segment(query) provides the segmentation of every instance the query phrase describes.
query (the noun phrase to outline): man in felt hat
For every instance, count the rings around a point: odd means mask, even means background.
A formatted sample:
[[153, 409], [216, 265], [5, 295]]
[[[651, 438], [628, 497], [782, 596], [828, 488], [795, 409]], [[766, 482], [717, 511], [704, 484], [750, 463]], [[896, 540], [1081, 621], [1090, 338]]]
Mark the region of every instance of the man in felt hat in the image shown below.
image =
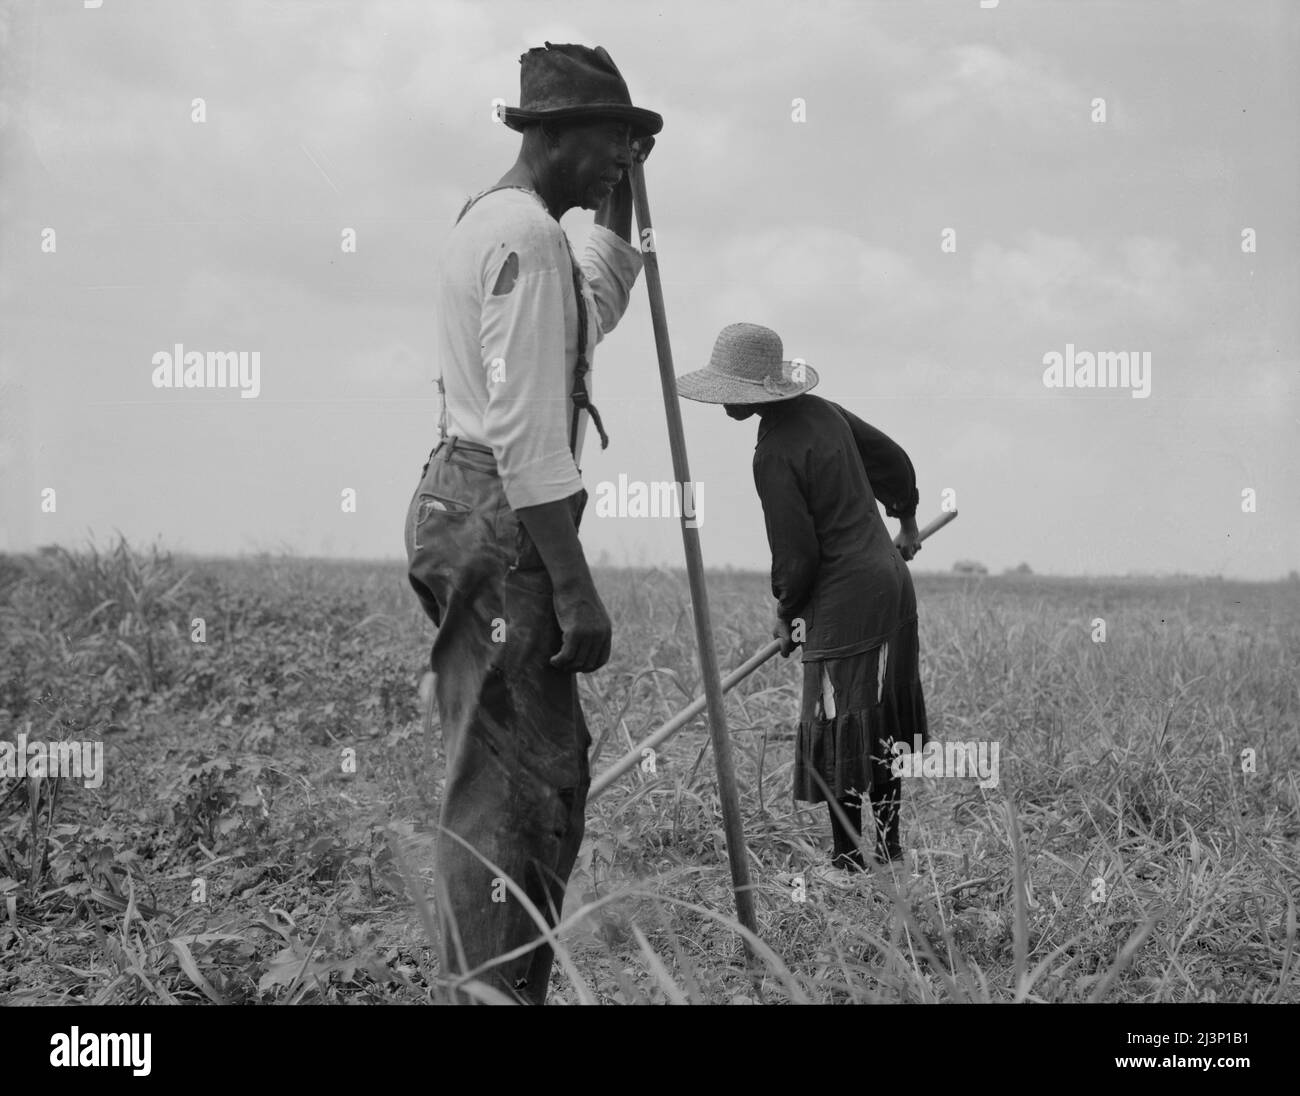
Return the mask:
[[[645, 159], [663, 122], [658, 114], [633, 106], [626, 83], [605, 49], [546, 44], [521, 56], [521, 106], [499, 112], [505, 125], [523, 134], [518, 158], [497, 184], [468, 201], [445, 243], [437, 291], [435, 347], [443, 397], [439, 438], [409, 507], [405, 532], [411, 585], [439, 630], [430, 656], [447, 759], [435, 874], [445, 975], [470, 974], [523, 1002], [544, 1003], [553, 957], [539, 928], [517, 891], [553, 926], [584, 831], [590, 739], [578, 698], [576, 674], [598, 670], [610, 655], [611, 628], [577, 535], [586, 495], [578, 468], [589, 418], [607, 445], [603, 422], [589, 398], [592, 348], [619, 322], [642, 262], [630, 240], [632, 201], [629, 173], [634, 158]], [[575, 257], [558, 219], [573, 207], [595, 210], [595, 225], [581, 262]], [[485, 965], [517, 948], [525, 951], [507, 962]]]
[[[915, 520], [918, 496], [914, 469], [905, 451], [884, 434], [836, 404], [808, 393], [820, 382], [817, 372], [803, 360], [785, 361], [781, 337], [766, 327], [742, 323], [728, 326], [718, 335], [708, 367], [677, 378], [679, 392], [684, 398], [721, 405], [736, 421], [761, 416], [752, 466], [772, 555], [771, 586], [778, 605], [775, 631], [784, 657], [801, 645], [804, 674], [801, 715], [796, 739], [794, 799], [829, 804], [833, 848], [829, 875], [837, 881], [866, 867], [859, 838], [865, 836], [877, 862], [901, 859], [899, 816], [901, 780], [891, 772], [892, 744], [929, 738], [920, 677], [916, 598], [906, 564], [922, 546]], [[892, 542], [877, 508], [878, 500], [902, 527]], [[870, 802], [867, 833], [862, 830], [863, 799]]]

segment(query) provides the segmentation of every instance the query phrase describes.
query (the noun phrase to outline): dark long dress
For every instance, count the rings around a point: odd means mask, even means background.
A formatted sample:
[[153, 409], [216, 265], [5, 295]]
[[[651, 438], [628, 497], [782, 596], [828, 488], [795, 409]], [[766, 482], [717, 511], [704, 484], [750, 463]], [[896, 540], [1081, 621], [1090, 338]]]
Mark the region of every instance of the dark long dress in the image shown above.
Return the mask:
[[[878, 511], [878, 498], [890, 517], [913, 517], [918, 501], [914, 471], [905, 451], [885, 435], [832, 402], [807, 394], [764, 407], [753, 464], [755, 483], [762, 502], [772, 558], [772, 588], [780, 616], [803, 641], [804, 687], [794, 770], [794, 798], [808, 803], [882, 790], [890, 781], [890, 747], [894, 741], [929, 740], [920, 678], [916, 599], [910, 574]], [[829, 693], [834, 714], [822, 703]]]

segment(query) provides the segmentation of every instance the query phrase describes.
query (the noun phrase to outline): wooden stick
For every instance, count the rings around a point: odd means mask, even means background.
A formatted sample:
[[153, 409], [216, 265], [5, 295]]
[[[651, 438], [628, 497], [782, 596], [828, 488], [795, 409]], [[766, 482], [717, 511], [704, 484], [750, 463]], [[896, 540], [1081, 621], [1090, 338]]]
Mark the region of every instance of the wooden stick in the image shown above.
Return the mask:
[[[706, 697], [700, 696], [607, 769], [592, 784], [588, 793], [589, 802], [601, 794], [621, 776], [640, 762], [645, 750], [654, 748], [674, 735], [706, 708]], [[727, 692], [751, 674], [781, 649], [779, 641], [774, 640], [733, 671], [721, 683], [722, 692]]]
[[[755, 906], [723, 698], [712, 631], [698, 527], [683, 504], [681, 522], [701, 672], [715, 760], [724, 829], [738, 920], [750, 932], [758, 936]], [[675, 478], [685, 499], [694, 497], [668, 332], [658, 260], [644, 178], [644, 165], [638, 160], [632, 164], [631, 181], [636, 217], [643, 245], [643, 257]], [[747, 939], [744, 946], [751, 962], [756, 958]]]
[[[655, 731], [602, 773], [592, 784], [588, 793], [588, 801], [595, 799], [624, 774], [641, 762], [644, 750], [653, 749], [668, 740], [703, 711], [706, 705], [706, 697], [698, 697], [693, 702]], [[721, 683], [722, 693], [728, 692], [776, 654], [780, 648], [780, 641], [773, 640], [725, 677]], [[919, 532], [919, 539], [923, 541], [957, 517], [956, 510], [941, 515]]]

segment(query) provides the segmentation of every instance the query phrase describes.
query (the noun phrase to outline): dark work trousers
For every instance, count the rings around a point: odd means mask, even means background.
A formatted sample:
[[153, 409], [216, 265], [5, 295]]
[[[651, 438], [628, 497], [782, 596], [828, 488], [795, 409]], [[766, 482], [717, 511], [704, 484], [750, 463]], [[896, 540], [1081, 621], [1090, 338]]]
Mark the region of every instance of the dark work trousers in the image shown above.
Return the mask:
[[[451, 438], [434, 449], [410, 506], [405, 527], [409, 579], [424, 609], [439, 628], [430, 657], [447, 761], [436, 856], [436, 897], [441, 921], [444, 970], [451, 976], [467, 973], [503, 954], [541, 940], [540, 926], [504, 883], [511, 878], [551, 926], [559, 920], [566, 885], [583, 837], [590, 739], [579, 701], [576, 675], [552, 669], [548, 661], [561, 647], [561, 632], [554, 611], [552, 581], [532, 541], [506, 500], [491, 451]], [[485, 983], [525, 1003], [545, 1003], [554, 951], [543, 944], [477, 975]], [[585, 491], [570, 498], [576, 526], [586, 502]]]

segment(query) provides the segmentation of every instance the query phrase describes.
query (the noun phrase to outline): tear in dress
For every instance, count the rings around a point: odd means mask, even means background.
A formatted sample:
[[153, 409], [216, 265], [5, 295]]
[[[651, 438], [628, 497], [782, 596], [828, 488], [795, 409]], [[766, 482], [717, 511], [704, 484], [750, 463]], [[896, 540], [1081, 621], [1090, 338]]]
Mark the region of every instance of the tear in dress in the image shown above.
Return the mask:
[[839, 799], [857, 792], [868, 796], [874, 787], [883, 789], [891, 779], [892, 744], [899, 740], [912, 747], [915, 735], [925, 742], [930, 739], [919, 672], [919, 643], [916, 617], [898, 627], [887, 642], [864, 653], [842, 658], [805, 662], [801, 715], [797, 735], [794, 774], [794, 798], [805, 803]]

